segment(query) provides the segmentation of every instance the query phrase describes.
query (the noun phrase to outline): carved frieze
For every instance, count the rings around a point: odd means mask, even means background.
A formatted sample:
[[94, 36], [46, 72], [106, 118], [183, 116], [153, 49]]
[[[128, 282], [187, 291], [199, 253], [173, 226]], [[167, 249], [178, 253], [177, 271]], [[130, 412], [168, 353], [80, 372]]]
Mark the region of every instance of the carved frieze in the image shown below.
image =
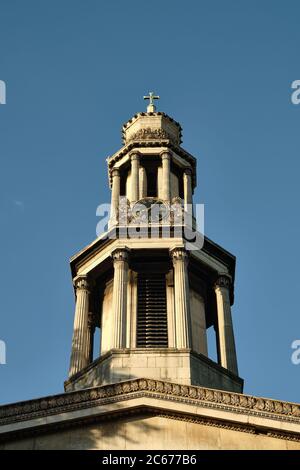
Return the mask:
[[134, 203], [130, 203], [128, 199], [123, 195], [120, 199], [117, 214], [117, 220], [118, 224], [124, 226], [132, 224], [139, 225], [164, 225], [168, 224], [173, 225], [183, 225], [185, 221], [185, 213], [182, 199], [178, 197], [173, 198], [171, 202], [152, 197], [147, 197]]
[[140, 129], [135, 133], [128, 138], [127, 142], [135, 141], [154, 140], [175, 140], [164, 129], [160, 128], [153, 128], [147, 127], [149, 128], [144, 128]]
[[146, 379], [142, 378], [81, 391], [50, 397], [0, 407], [0, 425], [20, 421], [86, 408], [123, 399], [128, 395], [133, 397], [142, 396], [156, 396], [161, 398], [165, 397], [169, 400], [181, 401], [201, 406], [207, 406], [251, 415], [252, 414], [282, 420], [292, 421], [300, 424], [300, 404], [290, 403], [224, 391], [220, 391], [193, 386], [176, 384], [152, 379]]

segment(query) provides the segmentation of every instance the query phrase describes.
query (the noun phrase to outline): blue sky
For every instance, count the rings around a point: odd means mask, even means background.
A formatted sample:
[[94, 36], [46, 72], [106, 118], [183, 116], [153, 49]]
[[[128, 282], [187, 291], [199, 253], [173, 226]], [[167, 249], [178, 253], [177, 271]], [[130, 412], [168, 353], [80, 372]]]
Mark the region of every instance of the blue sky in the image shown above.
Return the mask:
[[245, 381], [245, 392], [299, 402], [300, 367], [291, 363], [291, 342], [300, 338], [299, 278], [300, 253], [299, 244], [300, 232], [299, 209], [300, 188], [299, 135], [300, 107], [291, 104], [291, 83], [299, 78], [300, 2], [228, 0], [146, 1], [54, 0], [0, 0], [1, 21], [0, 36], [0, 78], [7, 84], [7, 105], [0, 105], [0, 156], [1, 266], [0, 339], [7, 343], [7, 365], [0, 365], [0, 402], [5, 403], [61, 392], [68, 370], [73, 321], [74, 301], [68, 259], [96, 237], [96, 206], [109, 200], [105, 159], [121, 146], [121, 125], [134, 114], [145, 109], [142, 96], [151, 89], [161, 95], [159, 107], [183, 125], [183, 146], [198, 158], [198, 186], [194, 200], [205, 204], [205, 229], [207, 236], [237, 255], [236, 292], [233, 314], [240, 372]]

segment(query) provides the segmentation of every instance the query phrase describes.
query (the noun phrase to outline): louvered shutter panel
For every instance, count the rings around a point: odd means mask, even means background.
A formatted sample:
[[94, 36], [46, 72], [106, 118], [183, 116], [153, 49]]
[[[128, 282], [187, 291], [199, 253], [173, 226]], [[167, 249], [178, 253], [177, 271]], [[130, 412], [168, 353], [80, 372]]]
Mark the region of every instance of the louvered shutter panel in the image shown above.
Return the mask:
[[145, 274], [141, 272], [138, 276], [138, 291], [137, 326], [137, 347], [146, 347], [153, 348], [168, 347], [167, 320], [166, 287], [165, 275], [160, 273], [150, 273]]

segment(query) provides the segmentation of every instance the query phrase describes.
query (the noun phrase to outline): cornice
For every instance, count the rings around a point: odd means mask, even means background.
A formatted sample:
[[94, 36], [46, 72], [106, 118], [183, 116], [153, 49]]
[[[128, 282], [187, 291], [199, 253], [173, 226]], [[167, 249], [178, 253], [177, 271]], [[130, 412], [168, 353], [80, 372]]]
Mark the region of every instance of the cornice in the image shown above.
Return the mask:
[[135, 398], [148, 397], [177, 402], [186, 403], [198, 406], [252, 416], [256, 416], [279, 421], [292, 422], [300, 425], [300, 404], [241, 394], [194, 386], [184, 385], [151, 379], [141, 378], [99, 387], [42, 398], [0, 407], [0, 426], [13, 423], [46, 417], [51, 415], [65, 413]]
[[[119, 227], [112, 229], [93, 241], [92, 243], [84, 248], [71, 258], [70, 262], [71, 266], [72, 277], [77, 276], [78, 268], [110, 244], [114, 245], [115, 240], [119, 239]], [[235, 266], [236, 260], [235, 256], [230, 253], [220, 246], [205, 236], [204, 239], [204, 245], [201, 250], [205, 253], [228, 267], [229, 272], [232, 278], [232, 286], [234, 285], [235, 271]], [[171, 239], [173, 236], [173, 227], [170, 228]], [[231, 289], [232, 299], [233, 304], [233, 288]], [[115, 233], [114, 237], [110, 236]]]

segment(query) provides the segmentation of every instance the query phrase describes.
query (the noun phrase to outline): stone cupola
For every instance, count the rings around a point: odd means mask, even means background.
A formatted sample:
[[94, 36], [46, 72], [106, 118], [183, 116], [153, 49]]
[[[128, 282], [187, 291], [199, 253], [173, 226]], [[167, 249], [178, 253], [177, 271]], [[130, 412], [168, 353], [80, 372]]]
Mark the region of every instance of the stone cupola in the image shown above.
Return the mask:
[[[122, 130], [123, 146], [107, 159], [109, 182], [111, 190], [111, 213], [107, 231], [71, 259], [71, 265], [76, 303], [70, 371], [65, 387], [67, 391], [126, 380], [135, 377], [167, 380], [182, 384], [192, 384], [240, 392], [244, 383], [238, 374], [231, 310], [234, 289], [235, 257], [206, 237], [201, 247], [191, 250], [187, 238], [186, 227], [194, 227], [193, 195], [196, 184], [196, 159], [182, 147], [182, 130], [180, 124], [163, 112], [156, 111], [153, 100], [159, 98], [150, 93], [147, 111], [136, 114], [124, 124]], [[217, 359], [212, 358], [208, 345], [207, 332], [211, 327], [215, 336]], [[96, 344], [94, 334], [97, 328], [100, 333], [100, 342]]]

